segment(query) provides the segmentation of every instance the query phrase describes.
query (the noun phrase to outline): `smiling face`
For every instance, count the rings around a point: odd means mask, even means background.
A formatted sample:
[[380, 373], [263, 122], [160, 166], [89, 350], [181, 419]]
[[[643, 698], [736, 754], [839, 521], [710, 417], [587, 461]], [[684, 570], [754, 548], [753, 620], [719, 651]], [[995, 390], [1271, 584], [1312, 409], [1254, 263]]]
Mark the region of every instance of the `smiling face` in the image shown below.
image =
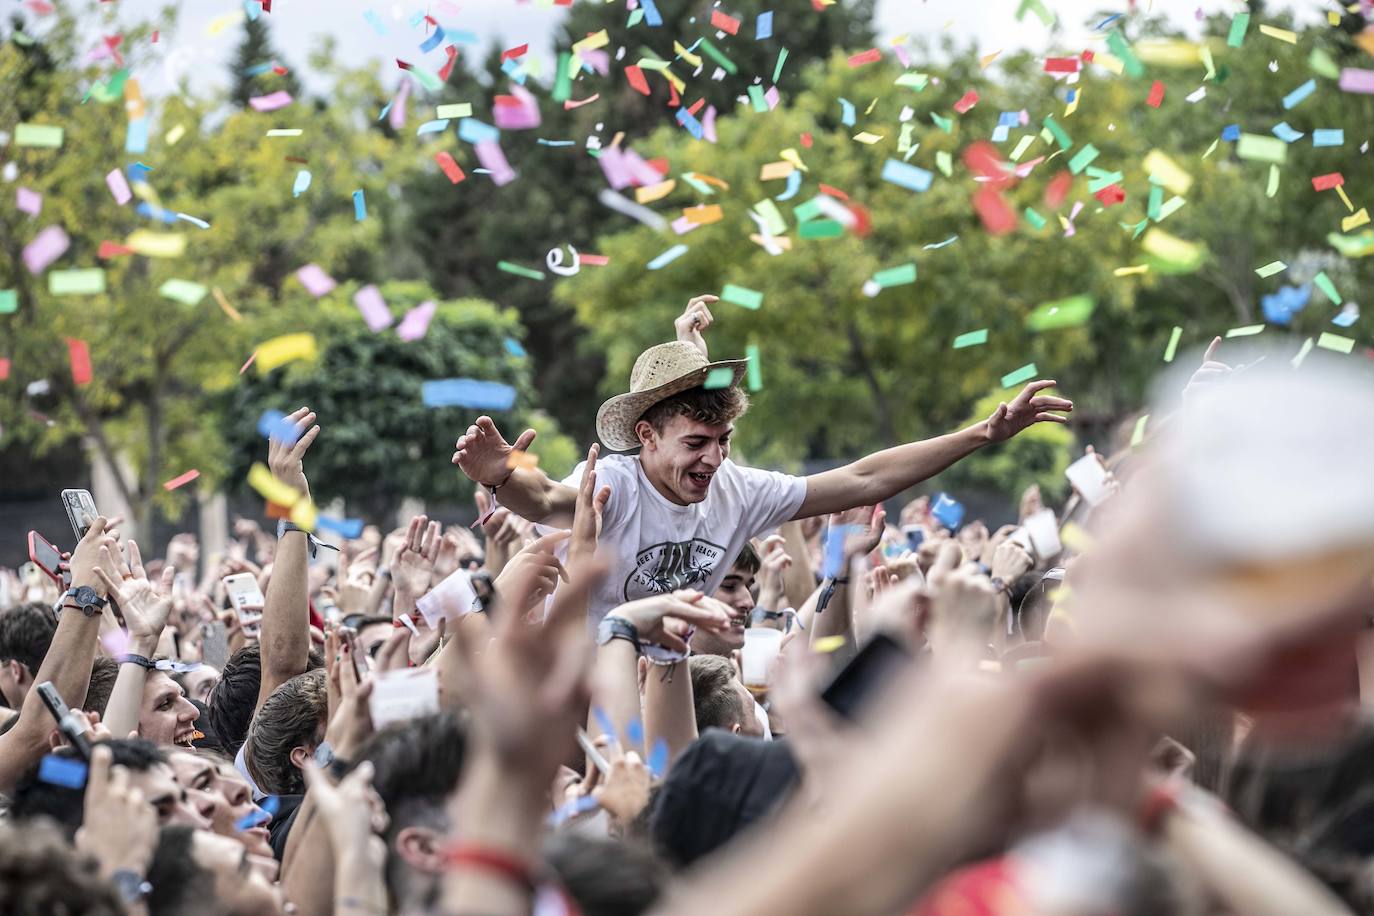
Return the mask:
[[194, 724], [200, 713], [185, 697], [180, 686], [162, 671], [150, 671], [146, 677], [138, 729], [139, 736], [159, 744], [188, 746], [196, 730]]
[[730, 452], [730, 441], [734, 428], [733, 423], [710, 425], [679, 414], [663, 422], [661, 433], [647, 420], [640, 420], [635, 429], [642, 445], [641, 464], [649, 480], [664, 497], [678, 505], [689, 505], [703, 501], [706, 497], [714, 475]]

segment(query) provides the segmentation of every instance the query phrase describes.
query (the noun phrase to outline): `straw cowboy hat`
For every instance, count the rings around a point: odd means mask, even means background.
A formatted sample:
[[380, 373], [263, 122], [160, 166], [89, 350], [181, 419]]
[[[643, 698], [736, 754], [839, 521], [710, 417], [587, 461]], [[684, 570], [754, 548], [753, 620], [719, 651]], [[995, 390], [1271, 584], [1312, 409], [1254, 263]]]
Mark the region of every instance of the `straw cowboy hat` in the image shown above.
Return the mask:
[[629, 392], [609, 398], [599, 407], [596, 423], [598, 437], [605, 446], [620, 452], [640, 447], [640, 443], [634, 432], [635, 424], [650, 407], [676, 394], [702, 385], [712, 370], [722, 368], [734, 370], [729, 387], [737, 386], [746, 372], [748, 359], [739, 359], [710, 362], [693, 343], [674, 341], [653, 346], [639, 355], [632, 369]]

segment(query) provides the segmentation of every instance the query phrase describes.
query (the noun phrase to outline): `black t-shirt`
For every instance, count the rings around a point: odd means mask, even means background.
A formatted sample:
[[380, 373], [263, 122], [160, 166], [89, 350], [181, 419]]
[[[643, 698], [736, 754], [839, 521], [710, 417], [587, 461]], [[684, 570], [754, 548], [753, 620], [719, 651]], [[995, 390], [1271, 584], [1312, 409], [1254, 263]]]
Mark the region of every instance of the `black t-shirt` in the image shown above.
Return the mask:
[[268, 828], [269, 832], [269, 841], [276, 859], [280, 862], [283, 858], [289, 834], [303, 801], [304, 794], [278, 796], [278, 807]]

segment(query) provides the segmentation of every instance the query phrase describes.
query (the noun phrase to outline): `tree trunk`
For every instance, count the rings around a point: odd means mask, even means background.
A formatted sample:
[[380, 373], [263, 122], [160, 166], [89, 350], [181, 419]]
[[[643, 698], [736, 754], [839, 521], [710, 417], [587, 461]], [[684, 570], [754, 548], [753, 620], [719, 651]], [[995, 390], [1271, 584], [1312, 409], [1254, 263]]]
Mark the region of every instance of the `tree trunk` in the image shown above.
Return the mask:
[[847, 329], [852, 356], [861, 375], [869, 388], [877, 415], [878, 428], [885, 446], [897, 445], [897, 435], [894, 421], [888, 399], [873, 369], [864, 347], [858, 328], [853, 322], [848, 322]]

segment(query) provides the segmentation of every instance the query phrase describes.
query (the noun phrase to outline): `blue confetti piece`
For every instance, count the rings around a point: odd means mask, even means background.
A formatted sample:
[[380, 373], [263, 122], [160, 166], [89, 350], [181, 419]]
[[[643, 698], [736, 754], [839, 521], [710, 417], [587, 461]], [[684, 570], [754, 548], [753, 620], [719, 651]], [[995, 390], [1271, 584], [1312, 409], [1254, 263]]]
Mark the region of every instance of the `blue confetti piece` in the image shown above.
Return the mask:
[[999, 113], [998, 127], [1014, 127], [1020, 125], [1020, 117], [1019, 112], [1004, 112]]
[[384, 36], [388, 34], [387, 28], [375, 11], [370, 9], [363, 12], [363, 18], [371, 25], [378, 35]]
[[281, 442], [288, 444], [294, 443], [299, 437], [296, 425], [288, 420], [284, 414], [279, 411], [268, 409], [260, 417], [257, 424], [257, 431], [265, 438], [274, 438]]
[[653, 259], [646, 265], [648, 270], [657, 270], [667, 265], [678, 258], [689, 250], [689, 246], [682, 244], [678, 244], [668, 249]]
[[272, 796], [267, 796], [260, 802], [259, 806], [269, 814], [275, 815], [278, 811], [280, 807], [280, 798], [274, 795]]
[[595, 704], [592, 708], [592, 713], [598, 727], [602, 733], [607, 735], [614, 739], [619, 734], [614, 722], [604, 708]]
[[1094, 31], [1099, 31], [1103, 30], [1112, 23], [1121, 18], [1122, 14], [1116, 14], [1106, 18], [1094, 28]]
[[[263, 74], [272, 69], [272, 62], [263, 62], [245, 68], [242, 72], [245, 77], [254, 77]], [[253, 7], [259, 7], [259, 4], [253, 3]]]
[[1315, 129], [1312, 134], [1312, 143], [1314, 147], [1323, 147], [1342, 146], [1344, 143], [1344, 133], [1343, 129]]
[[1351, 326], [1359, 319], [1359, 309], [1344, 309], [1333, 318], [1331, 323], [1339, 327], [1346, 328]]
[[381, 110], [377, 120], [380, 121], [385, 119], [394, 104], [394, 100], [390, 100]]
[[626, 736], [628, 743], [636, 745], [641, 745], [645, 737], [643, 723], [638, 717], [634, 717], [627, 725], [626, 730]]
[[1239, 124], [1231, 124], [1224, 127], [1221, 134], [1222, 141], [1233, 142], [1238, 141], [1240, 136], [1240, 128]]
[[1289, 110], [1295, 107], [1307, 98], [1316, 90], [1317, 86], [1315, 79], [1310, 79], [1285, 96], [1282, 103], [1285, 110]]
[[246, 0], [243, 4], [245, 13], [249, 21], [255, 21], [261, 13], [261, 3], [254, 0]]
[[242, 832], [253, 828], [270, 821], [272, 817], [270, 813], [260, 808], [255, 808], [242, 817], [235, 823], [234, 828], [237, 832]]
[[838, 100], [842, 108], [841, 121], [844, 126], [854, 126], [856, 123], [856, 113], [853, 103], [843, 98], [839, 98]]
[[1291, 127], [1286, 121], [1275, 125], [1272, 129], [1272, 133], [1277, 137], [1286, 143], [1292, 143], [1306, 135], [1306, 134]]
[[364, 526], [364, 519], [336, 519], [323, 515], [318, 515], [316, 519], [316, 527], [333, 531], [348, 539], [354, 539], [360, 537]]
[[1066, 97], [1066, 103], [1072, 104], [1075, 100], [1077, 96], [1077, 89], [1068, 89]]
[[1003, 142], [1009, 137], [1009, 127], [1002, 125], [998, 125], [994, 130], [991, 136], [991, 140], [998, 143]]
[[799, 192], [803, 179], [802, 174], [800, 170], [795, 170], [788, 174], [786, 188], [782, 194], [775, 196], [774, 200], [781, 201], [786, 201], [792, 199]]
[[426, 14], [420, 10], [416, 10], [411, 16], [409, 20], [409, 26], [413, 29], [418, 28], [424, 20]]
[[422, 401], [426, 407], [460, 406], [480, 410], [508, 410], [515, 404], [516, 392], [512, 386], [502, 383], [465, 378], [448, 379], [422, 382]]
[[154, 219], [167, 224], [176, 223], [178, 218], [176, 212], [159, 207], [153, 205], [146, 201], [141, 201], [136, 208], [136, 213], [147, 218]]
[[656, 6], [653, 0], [641, 0], [640, 5], [644, 12], [644, 20], [649, 27], [660, 27], [663, 21], [661, 15]]
[[503, 341], [503, 345], [507, 353], [512, 356], [518, 358], [523, 358], [527, 356], [527, 352], [519, 342], [513, 338], [508, 337]]
[[302, 169], [298, 171], [293, 186], [293, 197], [298, 197], [309, 188], [312, 180], [312, 175], [310, 171]]
[[148, 144], [148, 122], [147, 117], [129, 120], [127, 127], [125, 149], [127, 153], [138, 154], [146, 152]]
[[684, 107], [680, 107], [676, 114], [676, 118], [679, 124], [683, 126], [695, 139], [702, 139], [704, 135], [704, 128], [698, 119], [694, 116]]
[[550, 825], [556, 827], [582, 814], [589, 812], [598, 808], [599, 804], [593, 796], [585, 795], [565, 803], [551, 813], [548, 819]]
[[209, 229], [210, 225], [207, 221], [181, 212], [176, 212], [176, 218], [182, 221], [190, 223], [202, 229]]
[[416, 131], [416, 136], [420, 135], [444, 131], [450, 123], [449, 119], [439, 119], [425, 122], [418, 127]]
[[445, 30], [441, 27], [436, 27], [435, 32], [420, 45], [420, 51], [427, 53], [439, 47], [445, 37]]
[[952, 531], [957, 529], [961, 523], [965, 513], [965, 508], [962, 504], [943, 493], [939, 493], [930, 511], [931, 516]]
[[660, 737], [655, 742], [647, 760], [646, 765], [650, 772], [655, 778], [662, 779], [666, 772], [669, 762], [669, 748], [665, 739]]
[[43, 756], [38, 773], [38, 778], [46, 783], [71, 789], [79, 789], [84, 786], [87, 778], [88, 767], [86, 763], [79, 759], [63, 757], [52, 754]]
[[524, 86], [527, 76], [526, 72], [522, 69], [522, 65], [514, 59], [507, 59], [502, 63], [501, 68], [502, 72], [509, 76], [519, 84]]
[[486, 141], [499, 141], [500, 137], [499, 129], [473, 118], [464, 118], [459, 120], [458, 127], [458, 135], [460, 140], [474, 145]]
[[577, 141], [571, 140], [550, 140], [543, 138], [537, 138], [537, 144], [549, 147], [562, 147], [575, 146]]
[[477, 44], [479, 40], [477, 34], [467, 31], [449, 31], [447, 34], [452, 43], [463, 44]]
[[885, 162], [881, 175], [882, 180], [892, 183], [916, 192], [923, 192], [929, 189], [933, 179], [933, 173], [924, 169], [893, 159], [889, 159]]
[[773, 11], [767, 11], [759, 14], [756, 20], [756, 40], [764, 40], [772, 37], [773, 31]]
[[361, 189], [354, 191], [352, 195], [355, 213], [355, 221], [361, 221], [367, 218], [367, 212], [364, 191]]
[[822, 574], [824, 578], [831, 579], [842, 576], [844, 572], [844, 544], [848, 535], [859, 532], [862, 528], [857, 525], [839, 525], [830, 527], [827, 531], [825, 541]]
[[153, 167], [146, 165], [140, 161], [128, 165], [126, 171], [130, 183], [145, 182], [149, 174], [154, 170]]

